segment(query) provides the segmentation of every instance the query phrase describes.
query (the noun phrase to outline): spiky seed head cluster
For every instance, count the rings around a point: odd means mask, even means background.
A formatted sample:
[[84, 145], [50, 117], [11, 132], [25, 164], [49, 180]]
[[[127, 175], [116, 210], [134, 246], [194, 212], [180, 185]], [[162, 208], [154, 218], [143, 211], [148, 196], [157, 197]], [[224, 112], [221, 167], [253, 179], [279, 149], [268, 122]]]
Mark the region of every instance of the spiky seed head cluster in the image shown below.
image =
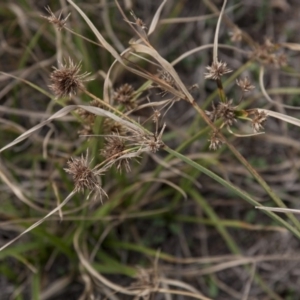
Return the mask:
[[232, 99], [224, 103], [222, 102], [221, 102], [216, 106], [213, 105], [213, 109], [210, 113], [210, 111], [206, 111], [206, 113], [210, 118], [212, 121], [216, 121], [217, 119], [222, 118], [223, 120], [223, 127], [224, 125], [228, 126], [232, 126], [235, 121], [236, 123], [235, 108], [232, 104]]
[[254, 112], [254, 116], [252, 120], [252, 127], [255, 133], [259, 132], [262, 129], [264, 129], [263, 125], [267, 119], [267, 114], [263, 111], [255, 110]]
[[173, 87], [176, 87], [176, 85], [175, 81], [171, 75], [170, 73], [163, 69], [158, 69], [159, 78], [166, 82], [169, 85]]
[[136, 106], [136, 104], [133, 99], [132, 100], [135, 91], [133, 87], [130, 85], [126, 83], [126, 84], [121, 85], [114, 93], [113, 99], [119, 103], [124, 105], [127, 110], [134, 109]]
[[272, 65], [276, 67], [277, 68], [282, 67], [287, 65], [287, 57], [284, 53], [280, 53], [279, 50], [279, 46], [275, 44], [274, 45], [270, 39], [266, 39], [263, 45], [258, 46], [254, 51], [253, 50], [252, 56], [263, 64], [268, 65]]
[[[128, 172], [132, 169], [130, 169], [129, 159], [127, 159], [124, 152], [126, 149], [125, 141], [121, 139], [118, 135], [113, 135], [115, 136], [110, 136], [105, 138], [105, 145], [103, 149], [102, 148], [101, 153], [105, 159], [110, 161], [111, 162], [116, 165], [117, 169], [121, 172], [122, 169], [125, 169], [127, 173]], [[120, 157], [123, 156], [125, 157]]]
[[231, 38], [229, 39], [233, 42], [237, 42], [242, 40], [242, 32], [238, 27], [234, 27], [233, 31], [229, 33], [229, 34]]
[[236, 79], [236, 84], [241, 88], [243, 92], [248, 92], [254, 89], [256, 87], [252, 85], [248, 77], [246, 77], [242, 79]]
[[205, 79], [220, 80], [221, 77], [226, 74], [232, 72], [232, 70], [228, 68], [227, 67], [227, 63], [225, 62], [219, 61], [217, 62], [213, 62], [211, 66], [207, 66], [206, 68], [208, 72], [205, 73]]
[[87, 72], [80, 74], [81, 67], [81, 63], [75, 64], [70, 57], [68, 61], [60, 64], [59, 68], [53, 67], [54, 71], [50, 74], [50, 80], [52, 84], [48, 86], [58, 98], [63, 97], [69, 96], [76, 95], [77, 91], [84, 88], [84, 82], [89, 80], [86, 77], [91, 74]]
[[48, 5], [46, 8], [45, 6], [46, 11], [50, 14], [47, 16], [41, 16], [46, 19], [52, 24], [60, 31], [65, 27], [67, 20], [71, 14], [70, 12], [65, 19], [61, 18], [62, 12], [60, 13], [58, 17], [56, 17], [54, 13], [52, 11]]
[[127, 134], [128, 130], [128, 128], [127, 128], [120, 123], [117, 122], [109, 118], [107, 118], [104, 120], [103, 129], [104, 133], [107, 134], [116, 134], [120, 136], [124, 136]]
[[213, 131], [209, 140], [208, 140], [210, 143], [209, 148], [210, 150], [214, 150], [214, 151], [218, 149], [222, 146], [223, 142], [218, 136], [218, 132], [217, 131]]
[[103, 195], [107, 196], [105, 192], [102, 188], [99, 181], [99, 177], [100, 173], [95, 171], [90, 168], [90, 163], [88, 159], [88, 152], [85, 157], [83, 155], [79, 158], [72, 158], [67, 162], [68, 168], [63, 169], [67, 172], [72, 175], [74, 183], [74, 190], [77, 192], [85, 192], [87, 189], [89, 192], [88, 198], [93, 192], [95, 197], [99, 196], [101, 202]]

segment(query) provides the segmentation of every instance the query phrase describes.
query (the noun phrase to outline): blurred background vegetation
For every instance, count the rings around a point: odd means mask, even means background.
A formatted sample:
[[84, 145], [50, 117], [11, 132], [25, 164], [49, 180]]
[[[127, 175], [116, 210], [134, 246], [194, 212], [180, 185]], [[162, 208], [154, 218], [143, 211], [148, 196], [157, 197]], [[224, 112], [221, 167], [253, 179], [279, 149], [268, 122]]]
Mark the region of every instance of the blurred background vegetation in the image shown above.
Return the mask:
[[[50, 299], [134, 299], [134, 296], [115, 291], [103, 281], [102, 275], [115, 284], [131, 289], [138, 287], [145, 290], [156, 286], [158, 277], [164, 278], [159, 285], [175, 293], [147, 293], [140, 299], [191, 299], [197, 295], [201, 299], [299, 299], [300, 290], [299, 263], [299, 241], [286, 229], [207, 176], [161, 151], [152, 155], [143, 155], [140, 160], [131, 162], [131, 173], [120, 173], [113, 167], [103, 178], [103, 186], [109, 197], [102, 204], [98, 201], [87, 201], [83, 194], [78, 194], [62, 210], [62, 220], [58, 214], [52, 217], [0, 253], [0, 299]], [[49, 90], [49, 76], [59, 57], [70, 58], [77, 62], [81, 61], [83, 70], [91, 73], [95, 78], [86, 85], [89, 91], [102, 99], [104, 77], [114, 60], [106, 50], [64, 29], [59, 37], [56, 29], [45, 20], [47, 5], [58, 16], [61, 11], [64, 17], [71, 13], [67, 23], [69, 29], [95, 42], [95, 36], [80, 15], [65, 1], [3, 0], [0, 6], [0, 149], [22, 133], [50, 116], [64, 105], [86, 103], [91, 99], [80, 93], [75, 98], [56, 101]], [[88, 147], [95, 164], [101, 160], [99, 153], [104, 141], [102, 137], [88, 139], [79, 135], [85, 124], [74, 114], [51, 123], [22, 143], [2, 153], [0, 159], [0, 245], [5, 244], [57, 206], [73, 189], [72, 179], [64, 172], [68, 158], [82, 155]], [[252, 165], [289, 208], [300, 208], [299, 151], [299, 129], [273, 119], [268, 119], [265, 125], [266, 134], [243, 138], [227, 134], [229, 140]], [[188, 103], [181, 101], [175, 103], [163, 120], [168, 124], [162, 141], [172, 148], [182, 147], [181, 152], [252, 195], [265, 206], [272, 206], [274, 202], [225, 146], [214, 152], [208, 149], [209, 128]], [[236, 78], [248, 76], [256, 88], [241, 105], [246, 108], [265, 108], [299, 118], [299, 109], [288, 109], [281, 104], [300, 107], [299, 71], [300, 67], [299, 52], [285, 49], [279, 49], [288, 58], [286, 66], [265, 65], [265, 80], [266, 90], [275, 102], [271, 103], [264, 98], [259, 87], [259, 70], [261, 62], [242, 52], [219, 47], [219, 56], [234, 71], [223, 80], [227, 96], [238, 102], [240, 92], [236, 87]], [[219, 42], [251, 53], [248, 44], [233, 38], [229, 19], [261, 46], [270, 41], [276, 45], [282, 43], [299, 43], [300, 4], [298, 0], [232, 0], [227, 3], [226, 18], [222, 23]], [[216, 24], [223, 0], [168, 0], [163, 10], [158, 26], [150, 38], [151, 44], [167, 61], [172, 61], [187, 51], [213, 42]], [[125, 21], [112, 0], [78, 0], [77, 3], [107, 40], [121, 53], [135, 34]], [[191, 93], [200, 107], [210, 109], [217, 96], [215, 82], [204, 80], [205, 67], [212, 63], [212, 47], [189, 56], [174, 67], [187, 87], [198, 85]], [[129, 19], [131, 9], [148, 27], [161, 1], [120, 0], [120, 4]], [[117, 66], [111, 75], [114, 90], [126, 82], [138, 90], [146, 81]], [[143, 102], [163, 98], [158, 89], [151, 89], [143, 94]], [[249, 124], [241, 122], [235, 126], [234, 132], [244, 133], [252, 131]], [[92, 129], [95, 135], [102, 133], [103, 120], [99, 116]], [[139, 61], [140, 66], [152, 73], [157, 72], [155, 66]], [[144, 109], [138, 115], [141, 123], [149, 117], [151, 110]]]

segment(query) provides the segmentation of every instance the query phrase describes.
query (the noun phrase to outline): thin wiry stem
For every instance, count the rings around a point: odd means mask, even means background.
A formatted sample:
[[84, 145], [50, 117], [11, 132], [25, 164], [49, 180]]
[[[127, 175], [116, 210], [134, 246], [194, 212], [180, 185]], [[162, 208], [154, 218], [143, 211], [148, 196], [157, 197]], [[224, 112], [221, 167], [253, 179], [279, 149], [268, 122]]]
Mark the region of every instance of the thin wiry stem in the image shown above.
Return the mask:
[[227, 0], [224, 0], [224, 1], [221, 12], [220, 13], [216, 28], [214, 39], [213, 56], [213, 63], [217, 64], [218, 62], [218, 39], [220, 26], [222, 17], [224, 13], [225, 8], [227, 3]]

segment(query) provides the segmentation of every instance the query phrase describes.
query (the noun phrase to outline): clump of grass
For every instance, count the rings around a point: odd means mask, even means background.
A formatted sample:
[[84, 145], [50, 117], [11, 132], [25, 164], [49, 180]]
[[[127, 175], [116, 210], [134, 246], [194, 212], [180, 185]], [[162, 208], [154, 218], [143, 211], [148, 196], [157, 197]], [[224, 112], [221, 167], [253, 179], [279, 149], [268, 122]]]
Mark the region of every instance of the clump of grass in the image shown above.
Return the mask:
[[[20, 135], [14, 140], [1, 148], [0, 153], [34, 136], [37, 131], [55, 120], [63, 119], [71, 112], [81, 127], [74, 143], [75, 155], [66, 150], [60, 158], [58, 169], [60, 177], [53, 179], [52, 188], [58, 204], [47, 214], [0, 248], [0, 252], [26, 234], [41, 225], [47, 219], [59, 214], [59, 219], [65, 222], [69, 213], [63, 213], [62, 208], [73, 199], [83, 213], [75, 232], [71, 236], [68, 247], [72, 242], [79, 262], [78, 271], [86, 288], [81, 297], [94, 297], [97, 293], [92, 291], [91, 282], [95, 282], [105, 288], [99, 294], [109, 297], [117, 293], [147, 299], [158, 293], [180, 295], [200, 299], [210, 299], [190, 284], [174, 279], [166, 266], [166, 273], [170, 278], [157, 270], [146, 272], [144, 268], [139, 271], [119, 262], [117, 247], [123, 250], [127, 248], [151, 256], [155, 256], [149, 248], [122, 241], [109, 254], [103, 250], [115, 241], [119, 230], [113, 231], [117, 227], [123, 231], [122, 224], [128, 218], [143, 218], [143, 208], [153, 205], [158, 197], [172, 201], [172, 205], [149, 211], [150, 216], [165, 213], [171, 232], [178, 231], [174, 220], [179, 220], [178, 213], [174, 216], [169, 211], [170, 207], [180, 208], [178, 197], [190, 197], [210, 218], [202, 221], [215, 227], [234, 256], [242, 253], [225, 226], [252, 227], [241, 223], [237, 225], [220, 219], [211, 206], [201, 195], [197, 179], [201, 174], [205, 174], [219, 184], [218, 189], [224, 188], [253, 207], [259, 208], [282, 227], [270, 230], [288, 229], [295, 237], [300, 238], [300, 222], [292, 215], [288, 213], [287, 218], [277, 215], [275, 210], [264, 208], [252, 189], [248, 192], [229, 180], [221, 177], [219, 171], [213, 171], [214, 161], [219, 159], [219, 152], [209, 154], [203, 159], [199, 153], [179, 153], [182, 149], [187, 148], [195, 141], [201, 138], [202, 150], [229, 150], [257, 182], [260, 190], [283, 212], [290, 212], [278, 194], [274, 192], [263, 178], [249, 163], [230, 140], [237, 138], [257, 138], [269, 117], [299, 126], [300, 121], [296, 118], [258, 106], [247, 108], [248, 95], [256, 86], [246, 75], [238, 79], [230, 63], [219, 59], [219, 34], [222, 18], [228, 21], [225, 12], [226, 0], [219, 14], [214, 37], [212, 62], [201, 75], [206, 81], [202, 85], [215, 81], [218, 97], [217, 103], [210, 102], [210, 109], [202, 107], [169, 61], [162, 56], [151, 41], [150, 35], [155, 35], [161, 13], [166, 1], [162, 2], [148, 25], [132, 11], [129, 17], [116, 0], [116, 5], [124, 20], [134, 33], [128, 47], [119, 53], [120, 44], [113, 34], [110, 38], [116, 46], [109, 43], [105, 35], [100, 32], [82, 9], [72, 1], [67, 1], [81, 16], [98, 40], [97, 44], [67, 26], [67, 20], [71, 22], [70, 14], [65, 18], [55, 16], [51, 9], [47, 8], [48, 16], [43, 16], [63, 35], [81, 37], [81, 41], [90, 42], [101, 47], [101, 51], [107, 51], [113, 58], [105, 77], [103, 87], [96, 93], [89, 89], [89, 84], [98, 85], [90, 81], [92, 70], [81, 71], [89, 63], [66, 56], [62, 62], [58, 59], [58, 67], [54, 67], [49, 77], [52, 98], [63, 107], [35, 126]], [[246, 42], [249, 48], [249, 59], [256, 62], [260, 69], [259, 85], [265, 98], [272, 101], [264, 86], [263, 77], [264, 68], [269, 64], [281, 69], [286, 64], [284, 46], [276, 45], [267, 40], [264, 45], [259, 45], [234, 24], [232, 41]], [[168, 120], [175, 106], [182, 105], [192, 110], [192, 116], [202, 127], [192, 126], [183, 133]], [[250, 278], [243, 299], [254, 280], [269, 297], [280, 298], [266, 284], [264, 279], [252, 269], [246, 267], [242, 270]], [[137, 278], [128, 287], [104, 276], [105, 271]], [[123, 70], [133, 73], [141, 84], [138, 89], [125, 79], [120, 85], [115, 83], [115, 77], [121, 77]], [[28, 202], [25, 196], [2, 172], [2, 177], [17, 197]], [[63, 179], [73, 184], [62, 202], [60, 197], [66, 193], [64, 189], [60, 194], [58, 181]], [[221, 264], [207, 267], [200, 274], [208, 274], [228, 268]], [[72, 254], [67, 249], [66, 245], [52, 237], [53, 243], [73, 260]], [[162, 253], [157, 255], [162, 261], [177, 262], [178, 258]], [[235, 83], [228, 92], [224, 79], [233, 74]], [[239, 121], [246, 122], [254, 133], [242, 132]], [[150, 182], [169, 188], [156, 189], [156, 193], [151, 193]], [[96, 230], [98, 234], [87, 235], [101, 219], [101, 225]], [[86, 206], [93, 206], [95, 210], [90, 220]], [[189, 50], [177, 59], [176, 63], [193, 53]], [[132, 228], [133, 239], [140, 240], [139, 232]], [[176, 141], [181, 137], [185, 137], [177, 152]], [[182, 259], [182, 264], [194, 264], [193, 259]], [[165, 174], [152, 161], [158, 162], [166, 169]], [[236, 262], [237, 257], [230, 257], [229, 265]], [[103, 264], [93, 263], [94, 258], [99, 259]], [[62, 49], [58, 49], [57, 59], [61, 57]], [[50, 138], [45, 138], [44, 143], [45, 149]], [[214, 263], [206, 258], [204, 264]], [[54, 148], [50, 155], [58, 155]], [[82, 103], [84, 97], [90, 105]], [[151, 172], [141, 172], [143, 167]], [[186, 237], [177, 232], [182, 240]], [[247, 259], [239, 264], [250, 263]], [[215, 98], [213, 92], [208, 98]], [[231, 48], [242, 53], [237, 47]], [[169, 154], [166, 159], [162, 153]], [[189, 218], [187, 222], [196, 221]], [[203, 45], [202, 50], [209, 45]]]

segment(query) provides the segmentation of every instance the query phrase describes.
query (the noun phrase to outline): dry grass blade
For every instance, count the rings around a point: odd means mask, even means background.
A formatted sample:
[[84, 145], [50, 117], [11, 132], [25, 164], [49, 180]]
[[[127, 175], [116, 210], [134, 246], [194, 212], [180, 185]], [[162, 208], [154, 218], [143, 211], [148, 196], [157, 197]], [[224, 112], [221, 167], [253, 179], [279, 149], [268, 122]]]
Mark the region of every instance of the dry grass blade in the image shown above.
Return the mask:
[[259, 112], [264, 112], [269, 116], [279, 119], [286, 122], [297, 126], [300, 127], [300, 119], [295, 118], [284, 114], [280, 113], [265, 109], [258, 109]]
[[283, 208], [269, 207], [259, 206], [254, 207], [257, 209], [268, 211], [278, 212], [283, 213], [287, 213], [300, 214], [300, 210], [296, 209]]
[[148, 36], [152, 34], [154, 31], [159, 21], [160, 15], [163, 8], [167, 1], [168, 0], [164, 0], [159, 7], [156, 12], [153, 18], [150, 26], [148, 32]]
[[300, 44], [296, 43], [281, 43], [280, 46], [287, 48], [294, 51], [300, 51]]
[[110, 118], [134, 131], [138, 132], [142, 134], [145, 133], [142, 128], [119, 117], [107, 111], [100, 108], [90, 106], [78, 105], [71, 105], [63, 108], [51, 116], [51, 117], [28, 130], [21, 135], [12, 142], [0, 149], [0, 153], [9, 148], [19, 143], [24, 140], [30, 136], [35, 132], [53, 120], [63, 117], [68, 114], [72, 111], [78, 108], [81, 108], [93, 114]]
[[169, 62], [159, 55], [159, 54], [155, 49], [147, 47], [148, 46], [137, 44], [131, 46], [138, 52], [145, 53], [151, 56], [159, 62], [163, 69], [169, 73], [172, 77], [180, 89], [181, 89], [182, 93], [173, 88], [172, 87], [171, 91], [169, 87], [170, 92], [182, 99], [184, 99], [188, 98], [189, 102], [193, 104], [193, 98], [188, 91], [186, 87], [181, 80], [177, 73], [173, 67]]

